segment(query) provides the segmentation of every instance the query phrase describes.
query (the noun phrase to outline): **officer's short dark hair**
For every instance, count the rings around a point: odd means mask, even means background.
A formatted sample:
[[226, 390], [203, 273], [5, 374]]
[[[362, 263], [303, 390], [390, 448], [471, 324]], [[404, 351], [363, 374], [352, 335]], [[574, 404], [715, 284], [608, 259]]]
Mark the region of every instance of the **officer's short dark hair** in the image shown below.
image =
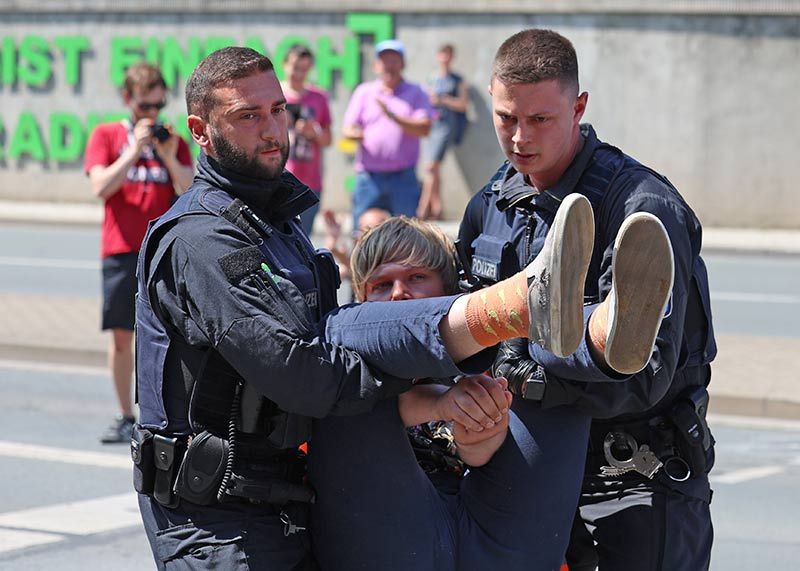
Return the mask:
[[165, 81], [158, 67], [147, 62], [142, 61], [134, 64], [127, 69], [125, 74], [123, 86], [123, 91], [129, 95], [133, 95], [135, 90], [141, 93], [147, 93], [158, 87], [167, 88]]
[[253, 49], [241, 47], [227, 47], [212, 53], [202, 60], [194, 70], [187, 82], [185, 93], [188, 113], [207, 119], [211, 110], [216, 103], [214, 92], [216, 88], [224, 86], [232, 81], [248, 77], [257, 73], [274, 71], [274, 67], [270, 59]]
[[282, 63], [285, 63], [289, 60], [290, 56], [294, 55], [296, 59], [309, 58], [313, 64], [314, 60], [314, 56], [312, 51], [306, 45], [297, 43], [299, 44], [294, 44], [287, 50]]
[[355, 244], [351, 257], [352, 286], [356, 300], [365, 301], [367, 281], [381, 264], [393, 263], [428, 269], [440, 275], [446, 294], [456, 293], [458, 289], [458, 278], [455, 248], [452, 240], [438, 227], [429, 223], [401, 215], [387, 220], [367, 230]]
[[535, 83], [552, 79], [560, 80], [563, 89], [574, 88], [576, 95], [579, 90], [577, 56], [572, 43], [566, 38], [551, 30], [537, 29], [529, 29], [517, 33], [508, 38], [499, 48], [495, 57], [492, 72], [492, 79], [496, 79], [507, 85]]

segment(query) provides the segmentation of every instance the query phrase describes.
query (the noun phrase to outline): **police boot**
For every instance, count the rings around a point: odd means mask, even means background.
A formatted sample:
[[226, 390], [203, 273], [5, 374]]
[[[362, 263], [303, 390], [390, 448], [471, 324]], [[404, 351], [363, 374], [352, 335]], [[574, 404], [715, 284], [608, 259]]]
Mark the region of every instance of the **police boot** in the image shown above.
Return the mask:
[[528, 307], [530, 318], [528, 338], [559, 357], [565, 357], [573, 353], [578, 347], [584, 335], [583, 316], [584, 285], [593, 248], [594, 232], [594, 221], [592, 208], [585, 196], [578, 194], [569, 194], [563, 201], [547, 234], [543, 248], [535, 260], [528, 265], [525, 270], [528, 283]]
[[623, 374], [634, 374], [645, 367], [651, 356], [662, 319], [669, 310], [667, 306], [673, 285], [674, 264], [671, 244], [665, 228], [659, 219], [650, 213], [638, 212], [626, 218], [620, 228], [615, 241], [612, 260], [612, 287], [605, 302], [608, 312], [604, 356], [607, 364], [616, 371]]

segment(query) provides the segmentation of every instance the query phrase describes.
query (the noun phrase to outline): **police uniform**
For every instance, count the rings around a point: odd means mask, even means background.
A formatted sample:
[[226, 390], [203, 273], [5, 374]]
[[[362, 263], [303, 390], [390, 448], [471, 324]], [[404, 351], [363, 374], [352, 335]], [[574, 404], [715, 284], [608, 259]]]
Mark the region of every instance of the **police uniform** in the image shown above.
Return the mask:
[[[611, 264], [614, 240], [624, 218], [635, 212], [650, 212], [662, 220], [671, 241], [675, 263], [674, 286], [650, 361], [642, 371], [629, 378], [604, 371], [592, 360], [586, 341], [568, 358], [558, 358], [537, 345], [515, 340], [503, 347], [494, 371], [512, 378], [524, 376], [525, 399], [514, 399], [515, 410], [524, 408], [535, 422], [538, 411], [565, 410], [592, 418], [591, 429], [582, 440], [564, 440], [564, 446], [589, 446], [579, 508], [568, 558], [571, 570], [593, 569], [599, 561], [601, 571], [662, 569], [696, 571], [708, 567], [712, 535], [709, 507], [711, 493], [707, 473], [713, 463], [713, 440], [705, 423], [706, 386], [710, 379], [710, 363], [716, 354], [705, 265], [700, 256], [701, 228], [695, 215], [668, 180], [612, 146], [599, 141], [591, 125], [580, 126], [584, 145], [556, 186], [538, 194], [508, 162], [469, 203], [459, 233], [459, 246], [464, 248], [477, 286], [510, 276], [537, 255], [560, 202], [568, 193], [579, 192], [589, 199], [595, 212], [595, 246], [585, 286], [585, 321], [612, 288]], [[602, 467], [608, 465], [608, 454], [623, 460], [645, 444], [665, 465], [650, 479], [634, 471], [604, 477]], [[557, 472], [584, 470], [582, 466], [559, 466]], [[548, 482], [536, 482], [531, 490], [547, 490]]]
[[[225, 169], [202, 153], [194, 183], [166, 214], [150, 226], [139, 257], [137, 309], [137, 399], [141, 413], [132, 444], [134, 480], [145, 527], [158, 567], [205, 569], [311, 569], [306, 528], [307, 507], [315, 497], [304, 476], [304, 458], [297, 448], [311, 437], [311, 417], [368, 412], [376, 401], [408, 389], [411, 377], [456, 375], [462, 371], [447, 356], [438, 334], [438, 323], [455, 298], [439, 298], [406, 304], [402, 313], [392, 302], [335, 310], [338, 274], [328, 252], [314, 250], [295, 217], [318, 200], [313, 193], [287, 171], [277, 180], [254, 180]], [[329, 341], [328, 330], [345, 329], [360, 353]]]

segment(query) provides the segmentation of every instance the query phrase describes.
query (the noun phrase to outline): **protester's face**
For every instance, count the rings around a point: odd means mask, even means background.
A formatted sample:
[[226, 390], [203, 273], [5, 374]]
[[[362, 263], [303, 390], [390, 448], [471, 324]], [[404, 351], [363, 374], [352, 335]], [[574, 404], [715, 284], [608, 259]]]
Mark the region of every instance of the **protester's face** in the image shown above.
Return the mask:
[[303, 85], [306, 81], [308, 74], [312, 67], [312, 60], [308, 57], [299, 57], [294, 53], [289, 55], [283, 65], [284, 76], [286, 80], [293, 85]]
[[365, 288], [365, 301], [393, 301], [425, 298], [445, 295], [445, 288], [440, 274], [430, 269], [393, 263], [379, 265], [366, 281]]
[[562, 89], [562, 84], [557, 80], [547, 80], [535, 83], [507, 85], [493, 78], [490, 88], [493, 112], [493, 120], [498, 140], [503, 151], [516, 170], [525, 175], [536, 185], [547, 187], [555, 184], [572, 161], [579, 136], [579, 123], [585, 109], [588, 94], [583, 93], [576, 97], [572, 88]]
[[160, 111], [166, 104], [166, 90], [162, 87], [158, 86], [148, 91], [136, 88], [129, 94], [125, 93], [125, 101], [127, 105], [131, 110], [134, 123], [145, 118], [156, 120]]
[[214, 93], [216, 103], [210, 114], [207, 129], [209, 143], [205, 149], [224, 167], [247, 176], [264, 179], [273, 179], [280, 176], [287, 160], [289, 149], [285, 101], [280, 85], [274, 72], [259, 72], [251, 76], [233, 81], [229, 85], [217, 88]]
[[399, 84], [402, 79], [402, 72], [404, 68], [404, 60], [402, 55], [397, 52], [391, 50], [387, 50], [380, 53], [374, 63], [374, 71], [381, 81], [387, 86], [394, 87]]

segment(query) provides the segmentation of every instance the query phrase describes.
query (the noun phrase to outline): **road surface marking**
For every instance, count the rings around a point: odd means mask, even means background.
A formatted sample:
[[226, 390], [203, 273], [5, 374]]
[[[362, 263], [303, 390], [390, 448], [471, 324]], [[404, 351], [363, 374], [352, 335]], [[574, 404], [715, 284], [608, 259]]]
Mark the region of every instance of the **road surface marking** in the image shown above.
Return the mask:
[[0, 369], [4, 368], [39, 372], [80, 375], [103, 376], [107, 377], [110, 371], [105, 367], [87, 366], [27, 361], [7, 359], [0, 359]]
[[762, 478], [777, 474], [784, 472], [785, 468], [780, 466], [761, 466], [759, 467], [747, 468], [736, 470], [718, 475], [711, 474], [710, 481], [715, 484], [736, 484], [751, 480]]
[[766, 429], [796, 431], [800, 431], [800, 421], [796, 420], [765, 417], [733, 415], [713, 413], [708, 415], [708, 421], [713, 431], [714, 426], [729, 426], [743, 428]]
[[34, 508], [0, 514], [0, 552], [58, 541], [74, 535], [88, 535], [141, 525], [141, 518], [139, 513], [136, 494], [132, 492], [124, 494]]
[[22, 267], [48, 268], [67, 269], [94, 270], [99, 270], [101, 266], [99, 261], [94, 260], [76, 259], [63, 259], [41, 258], [19, 257], [0, 256], [0, 265]]
[[58, 542], [65, 538], [55, 534], [7, 529], [0, 527], [0, 553], [41, 545]]
[[740, 302], [751, 303], [764, 303], [787, 304], [800, 304], [800, 296], [795, 295], [775, 294], [769, 294], [742, 292], [711, 292], [711, 297], [712, 301]]
[[6, 441], [0, 441], [0, 456], [46, 461], [50, 461], [106, 468], [113, 468], [129, 470], [133, 467], [130, 456], [114, 454], [44, 446]]

